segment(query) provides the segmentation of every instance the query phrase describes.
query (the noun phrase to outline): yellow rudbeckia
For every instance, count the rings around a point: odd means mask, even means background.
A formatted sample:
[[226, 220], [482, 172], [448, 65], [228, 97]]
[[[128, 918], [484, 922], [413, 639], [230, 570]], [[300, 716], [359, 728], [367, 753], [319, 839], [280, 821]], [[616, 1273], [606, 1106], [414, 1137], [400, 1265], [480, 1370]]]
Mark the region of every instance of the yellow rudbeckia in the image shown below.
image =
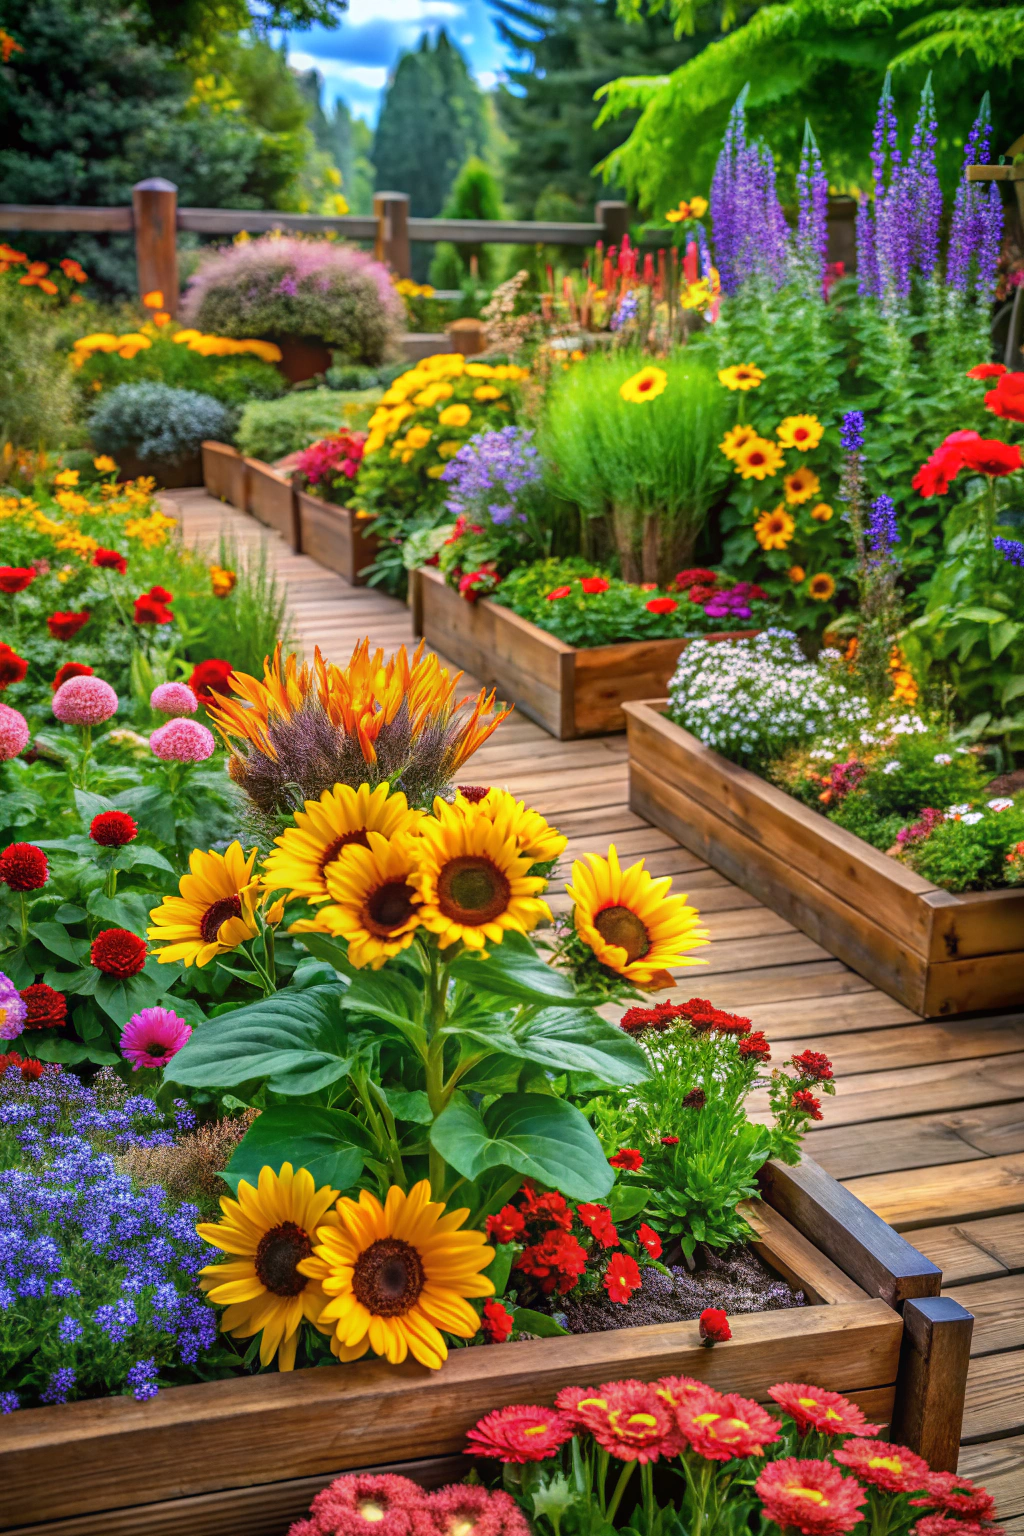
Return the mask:
[[786, 417], [777, 428], [777, 436], [780, 444], [785, 448], [790, 448], [805, 452], [817, 446], [823, 435], [823, 425], [814, 415], [802, 414]]
[[642, 403], [655, 398], [665, 391], [669, 377], [664, 369], [652, 365], [642, 369], [628, 379], [620, 386], [619, 393], [622, 399], [632, 403]]
[[731, 366], [719, 371], [718, 376], [719, 380], [724, 386], [732, 391], [741, 391], [745, 392], [759, 387], [767, 375], [756, 366], [749, 364]]
[[793, 538], [795, 530], [795, 521], [781, 504], [773, 510], [761, 512], [754, 523], [754, 535], [761, 548], [766, 550], [783, 549]]

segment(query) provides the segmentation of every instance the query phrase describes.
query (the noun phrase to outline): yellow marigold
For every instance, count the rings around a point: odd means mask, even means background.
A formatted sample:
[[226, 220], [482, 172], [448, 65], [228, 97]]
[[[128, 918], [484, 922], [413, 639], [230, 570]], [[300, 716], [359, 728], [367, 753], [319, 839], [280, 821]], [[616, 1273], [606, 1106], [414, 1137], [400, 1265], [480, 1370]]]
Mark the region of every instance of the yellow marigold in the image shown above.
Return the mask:
[[477, 363], [467, 363], [464, 371], [467, 376], [473, 378], [492, 378], [497, 376], [497, 369], [492, 365]]
[[834, 595], [836, 583], [829, 573], [820, 573], [810, 578], [808, 590], [809, 596], [813, 599], [819, 601], [827, 601]]
[[85, 353], [97, 351], [110, 353], [116, 351], [121, 343], [121, 338], [111, 333], [93, 333], [78, 339], [74, 344], [74, 351]]
[[415, 451], [426, 446], [431, 441], [432, 433], [427, 426], [418, 425], [410, 428], [407, 433], [405, 440], [407, 447]]
[[472, 413], [471, 409], [467, 404], [457, 403], [447, 407], [439, 413], [439, 421], [443, 426], [460, 427], [467, 425], [471, 419]]
[[177, 526], [177, 520], [166, 516], [158, 511], [154, 511], [145, 517], [133, 519], [125, 524], [125, 533], [128, 538], [134, 539], [141, 543], [144, 548], [150, 549], [162, 546], [165, 542], [170, 531]]
[[247, 339], [240, 344], [243, 349], [263, 360], [270, 363], [275, 363], [280, 361], [282, 357], [281, 349], [275, 344], [261, 339]]
[[216, 598], [226, 598], [235, 587], [237, 580], [237, 575], [235, 571], [213, 564], [209, 568], [212, 592]]
[[157, 289], [146, 293], [142, 297], [142, 302], [145, 307], [155, 310], [162, 310], [164, 307], [164, 295], [162, 291]]
[[812, 470], [802, 465], [799, 469], [785, 476], [784, 483], [787, 503], [792, 506], [801, 505], [816, 496], [820, 489], [820, 480]]
[[780, 443], [784, 448], [792, 448], [804, 452], [816, 447], [820, 441], [824, 430], [820, 421], [814, 415], [803, 414], [786, 417], [777, 428], [777, 436]]
[[100, 455], [93, 460], [94, 469], [101, 474], [114, 473], [117, 469], [117, 465], [114, 459], [108, 455]]
[[780, 503], [774, 510], [761, 512], [756, 519], [754, 526], [754, 535], [761, 548], [766, 550], [783, 549], [792, 540], [795, 530], [795, 523], [793, 518]]
[[386, 441], [386, 434], [383, 430], [378, 428], [370, 432], [364, 445], [363, 457], [366, 457], [375, 453], [383, 447]]
[[755, 366], [750, 364], [730, 366], [718, 372], [719, 381], [727, 388], [733, 391], [739, 390], [744, 392], [757, 388], [766, 376], [764, 372]]
[[420, 366], [434, 377], [457, 377], [463, 374], [466, 368], [465, 359], [461, 353], [438, 354], [424, 360]]
[[380, 404], [375, 410], [371, 416], [368, 425], [371, 432], [387, 426], [391, 419], [391, 414], [389, 409]]
[[453, 392], [453, 386], [446, 381], [438, 380], [429, 384], [414, 396], [413, 401], [414, 405], [422, 409], [427, 409], [431, 408], [443, 400], [450, 398]]
[[820, 522], [827, 522], [831, 520], [834, 514], [832, 506], [826, 503], [821, 502], [812, 507], [810, 511], [811, 518]]
[[719, 446], [722, 453], [731, 460], [736, 460], [740, 449], [757, 438], [758, 434], [755, 428], [748, 424], [739, 424], [728, 430]]
[[479, 401], [484, 402], [495, 400], [501, 398], [501, 390], [493, 385], [479, 385], [473, 392], [473, 398]]
[[79, 481], [79, 471], [70, 469], [63, 469], [56, 474], [54, 478], [54, 484], [60, 487], [74, 487], [78, 485]]
[[173, 339], [176, 344], [187, 344], [200, 337], [202, 333], [195, 329], [191, 328], [183, 328], [175, 333]]
[[55, 547], [59, 550], [65, 550], [78, 555], [84, 559], [93, 553], [99, 546], [96, 540], [75, 530], [66, 530], [55, 542]]
[[651, 400], [663, 393], [667, 386], [668, 376], [664, 369], [652, 365], [644, 368], [623, 382], [619, 390], [619, 395], [623, 400], [633, 403], [640, 403]]
[[60, 490], [55, 493], [54, 499], [66, 514], [73, 516], [81, 516], [89, 513], [92, 509], [88, 498], [80, 493], [70, 490]]
[[753, 478], [762, 481], [769, 477], [774, 477], [784, 465], [784, 457], [778, 446], [770, 440], [755, 436], [736, 450], [733, 456], [737, 473], [745, 480]]
[[122, 358], [131, 359], [141, 350], [149, 349], [152, 344], [148, 337], [139, 332], [122, 334], [118, 339], [119, 344], [117, 349], [118, 353]]

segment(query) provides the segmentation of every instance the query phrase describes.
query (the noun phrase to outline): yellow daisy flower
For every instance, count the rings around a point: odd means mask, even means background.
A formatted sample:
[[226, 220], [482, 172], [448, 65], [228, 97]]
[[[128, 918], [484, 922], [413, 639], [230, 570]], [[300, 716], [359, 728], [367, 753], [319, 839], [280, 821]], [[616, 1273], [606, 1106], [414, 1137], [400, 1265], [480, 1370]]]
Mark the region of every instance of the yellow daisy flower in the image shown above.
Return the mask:
[[161, 964], [182, 960], [187, 968], [196, 963], [201, 968], [221, 954], [233, 949], [258, 933], [253, 905], [259, 894], [259, 881], [253, 878], [256, 848], [246, 856], [237, 840], [224, 852], [193, 850], [189, 862], [190, 872], [179, 879], [179, 896], [166, 896], [160, 906], [149, 912], [153, 926], [147, 930], [150, 942], [165, 946], [155, 952]]
[[741, 391], [745, 392], [760, 386], [766, 376], [764, 372], [755, 366], [750, 364], [730, 366], [719, 371], [718, 376], [719, 380], [724, 386], [732, 391]]
[[624, 400], [633, 403], [641, 403], [652, 400], [665, 391], [669, 377], [664, 369], [652, 365], [644, 368], [623, 382], [619, 390], [620, 397]]
[[365, 1189], [357, 1201], [345, 1196], [337, 1201], [338, 1224], [319, 1228], [314, 1255], [301, 1261], [299, 1271], [317, 1282], [330, 1299], [319, 1320], [333, 1328], [332, 1352], [344, 1362], [361, 1358], [369, 1349], [397, 1365], [411, 1355], [421, 1364], [437, 1370], [449, 1353], [440, 1329], [463, 1338], [471, 1338], [479, 1331], [479, 1318], [468, 1299], [494, 1295], [494, 1286], [483, 1272], [495, 1255], [482, 1232], [459, 1230], [469, 1213], [465, 1208], [445, 1213], [445, 1203], [432, 1201], [429, 1182], [423, 1179], [407, 1193], [392, 1185], [383, 1206]]
[[824, 522], [830, 521], [834, 514], [832, 506], [823, 502], [817, 504], [809, 510], [811, 518], [817, 521]]
[[783, 549], [793, 538], [795, 530], [795, 521], [781, 503], [774, 510], [761, 512], [754, 523], [754, 535], [761, 548], [766, 550]]
[[777, 429], [777, 436], [780, 443], [784, 448], [791, 448], [805, 452], [817, 446], [823, 434], [823, 426], [815, 416], [807, 414], [789, 416], [784, 419]]
[[731, 460], [735, 460], [741, 448], [758, 438], [758, 433], [752, 425], [746, 424], [739, 424], [728, 430], [719, 446], [721, 452]]
[[784, 465], [784, 455], [777, 445], [769, 440], [755, 436], [737, 449], [733, 455], [737, 473], [745, 480], [753, 478], [759, 480], [775, 476]]
[[414, 829], [422, 818], [420, 811], [410, 810], [404, 792], [390, 793], [387, 782], [372, 790], [366, 783], [355, 789], [339, 783], [315, 800], [306, 801], [303, 810], [295, 813], [294, 824], [275, 839], [275, 846], [264, 863], [264, 882], [268, 890], [288, 889], [292, 897], [303, 897], [315, 904], [329, 900], [326, 871], [353, 844], [369, 849], [368, 833], [373, 831], [388, 839]]
[[482, 950], [487, 941], [501, 943], [505, 930], [529, 931], [551, 912], [538, 895], [547, 882], [527, 874], [533, 860], [520, 853], [509, 815], [464, 803], [455, 808], [438, 798], [434, 805], [434, 817], [423, 820], [419, 867], [412, 879], [422, 901], [418, 915], [424, 927], [438, 935], [441, 949], [459, 941], [472, 949]]
[[465, 403], [456, 403], [440, 411], [438, 419], [441, 425], [459, 427], [467, 425], [471, 419], [472, 413], [471, 408]]
[[610, 845], [607, 860], [593, 853], [573, 863], [572, 882], [565, 887], [575, 902], [574, 919], [577, 934], [603, 964], [645, 990], [673, 984], [668, 967], [704, 963], [689, 957], [687, 951], [708, 943], [708, 930], [700, 926], [699, 912], [688, 904], [686, 895], [670, 895], [671, 877], [652, 878], [642, 860], [622, 871], [615, 847]]
[[507, 822], [509, 831], [514, 836], [519, 854], [529, 857], [531, 863], [546, 863], [561, 857], [567, 845], [567, 838], [552, 827], [539, 812], [526, 806], [524, 801], [516, 799], [509, 791], [498, 788], [489, 788], [484, 795], [467, 787], [460, 787], [457, 792], [455, 804], [460, 810], [478, 804], [493, 820]]
[[326, 866], [325, 876], [329, 903], [321, 907], [314, 920], [301, 920], [290, 927], [292, 932], [327, 932], [348, 940], [348, 958], [356, 968], [380, 969], [387, 960], [410, 946], [420, 922], [419, 895], [414, 883], [418, 857], [418, 838], [400, 835], [390, 840], [372, 829], [366, 833], [367, 845], [349, 843], [345, 856]]
[[787, 504], [794, 506], [801, 505], [818, 494], [820, 487], [820, 481], [817, 475], [805, 465], [785, 476], [784, 483]]
[[810, 578], [808, 592], [810, 597], [819, 601], [827, 601], [833, 596], [836, 588], [835, 580], [827, 573], [820, 573]]
[[270, 1166], [260, 1170], [257, 1188], [240, 1179], [237, 1200], [225, 1197], [220, 1200], [224, 1221], [196, 1225], [199, 1236], [233, 1257], [228, 1262], [208, 1265], [199, 1272], [200, 1285], [214, 1303], [226, 1305], [219, 1327], [235, 1338], [245, 1338], [261, 1332], [260, 1360], [267, 1367], [277, 1353], [279, 1370], [293, 1370], [302, 1320], [316, 1324], [328, 1300], [319, 1280], [300, 1271], [299, 1264], [313, 1255], [316, 1237], [339, 1226], [337, 1215], [330, 1209], [339, 1192], [327, 1186], [317, 1189], [310, 1171], [284, 1163], [278, 1175]]

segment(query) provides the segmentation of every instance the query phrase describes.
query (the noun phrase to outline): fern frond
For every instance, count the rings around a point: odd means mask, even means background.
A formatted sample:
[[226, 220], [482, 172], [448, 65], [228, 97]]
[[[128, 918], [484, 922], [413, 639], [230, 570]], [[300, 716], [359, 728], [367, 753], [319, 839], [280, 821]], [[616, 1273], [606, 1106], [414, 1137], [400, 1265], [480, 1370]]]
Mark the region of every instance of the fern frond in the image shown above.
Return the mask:
[[958, 58], [971, 53], [983, 69], [1004, 68], [1024, 55], [1024, 8], [1001, 7], [994, 10], [976, 10], [966, 6], [936, 12], [911, 24], [901, 32], [900, 39], [917, 39], [893, 58], [890, 67], [894, 70], [933, 65], [952, 51]]

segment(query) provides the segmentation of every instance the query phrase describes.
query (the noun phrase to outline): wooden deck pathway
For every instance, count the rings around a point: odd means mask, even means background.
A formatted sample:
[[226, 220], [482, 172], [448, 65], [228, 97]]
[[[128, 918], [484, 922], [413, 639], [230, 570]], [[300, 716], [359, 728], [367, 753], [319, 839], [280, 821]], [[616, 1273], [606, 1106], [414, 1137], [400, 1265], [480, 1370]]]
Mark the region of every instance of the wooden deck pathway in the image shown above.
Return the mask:
[[[1024, 1014], [926, 1022], [872, 986], [783, 919], [629, 810], [625, 737], [559, 743], [527, 719], [512, 717], [473, 758], [473, 779], [500, 782], [550, 817], [569, 838], [564, 874], [573, 857], [615, 841], [621, 855], [645, 858], [652, 873], [670, 874], [706, 917], [712, 940], [707, 965], [681, 973], [678, 997], [708, 994], [718, 1007], [745, 1012], [770, 1036], [776, 1061], [812, 1044], [827, 1051], [836, 1066], [837, 1095], [825, 1101], [826, 1119], [808, 1138], [809, 1153], [942, 1268], [946, 1286], [976, 1317], [960, 1467], [994, 1491], [1007, 1533], [1024, 1536]], [[187, 541], [213, 542], [223, 528], [245, 546], [263, 539], [289, 592], [297, 640], [310, 653], [315, 644], [340, 663], [363, 636], [388, 650], [413, 638], [407, 609], [394, 599], [351, 586], [305, 557], [293, 555], [276, 535], [200, 491], [175, 492]], [[555, 895], [552, 906], [565, 910], [569, 898]]]

